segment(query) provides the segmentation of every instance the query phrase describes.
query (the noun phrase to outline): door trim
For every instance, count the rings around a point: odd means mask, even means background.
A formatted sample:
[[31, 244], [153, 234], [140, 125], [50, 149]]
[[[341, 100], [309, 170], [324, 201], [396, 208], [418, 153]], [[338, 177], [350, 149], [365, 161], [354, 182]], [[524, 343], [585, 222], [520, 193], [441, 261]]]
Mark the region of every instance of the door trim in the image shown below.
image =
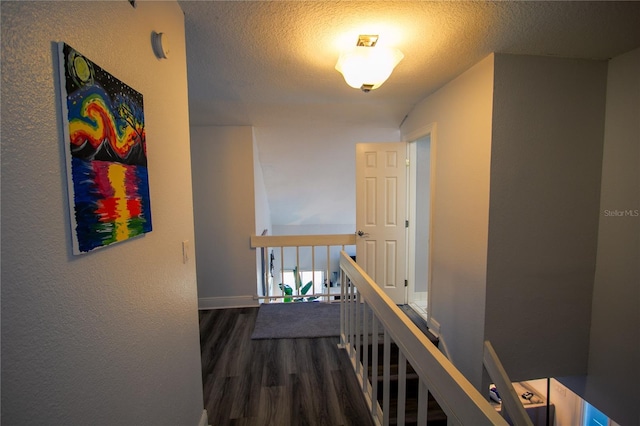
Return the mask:
[[[437, 123], [434, 122], [402, 135], [402, 141], [407, 142], [408, 150], [415, 149], [415, 143], [426, 136], [430, 136], [430, 167], [429, 174], [430, 184], [429, 208], [430, 212], [429, 217], [429, 230], [427, 288], [427, 318], [428, 326], [433, 311], [431, 306], [432, 278], [433, 238], [433, 211], [435, 204], [437, 141]], [[407, 213], [409, 216], [409, 234], [407, 237], [407, 256], [408, 268], [407, 275], [409, 279], [408, 291], [415, 293], [415, 235], [416, 231], [415, 226], [415, 185], [411, 175], [412, 173], [415, 178], [415, 167], [410, 164], [409, 170], [407, 206]], [[414, 197], [413, 200], [409, 197]]]

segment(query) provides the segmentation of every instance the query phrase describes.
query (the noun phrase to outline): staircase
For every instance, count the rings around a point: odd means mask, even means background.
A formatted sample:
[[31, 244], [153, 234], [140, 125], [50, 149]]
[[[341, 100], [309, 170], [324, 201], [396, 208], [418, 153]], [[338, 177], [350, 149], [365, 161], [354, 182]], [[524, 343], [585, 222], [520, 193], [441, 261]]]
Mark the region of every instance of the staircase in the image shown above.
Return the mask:
[[[418, 406], [419, 378], [412, 366], [406, 360], [405, 390], [405, 418], [404, 425], [418, 425]], [[399, 380], [398, 347], [393, 341], [390, 348], [389, 407], [389, 425], [397, 425]], [[447, 426], [447, 416], [429, 393], [427, 421], [429, 425], [438, 426]], [[384, 349], [382, 335], [380, 337], [377, 347], [378, 354], [377, 359], [377, 400], [379, 405], [383, 407], [383, 389]], [[424, 320], [409, 307], [405, 305], [400, 307], [414, 323], [418, 326], [434, 345], [438, 346], [438, 338], [429, 331]], [[370, 382], [373, 378], [371, 361], [373, 357], [373, 344], [369, 344], [367, 349], [369, 364], [367, 375]], [[364, 351], [358, 351], [362, 354], [361, 359], [363, 363]]]
[[[392, 424], [394, 417], [397, 424], [433, 424], [472, 424], [476, 426], [493, 426], [509, 424], [455, 366], [438, 349], [427, 333], [412, 321], [365, 271], [342, 250], [340, 259], [341, 279], [340, 317], [341, 327], [340, 347], [345, 349], [350, 358], [364, 396], [375, 423], [385, 425]], [[492, 381], [501, 389], [508, 390], [503, 397], [503, 413], [507, 410], [515, 425], [532, 426], [532, 422], [518, 398], [505, 371], [489, 341], [484, 341], [483, 365]], [[417, 416], [413, 407], [417, 392]], [[382, 378], [382, 393], [378, 387]], [[369, 349], [368, 341], [373, 343]], [[383, 344], [379, 344], [381, 336]], [[419, 377], [416, 384], [415, 376]]]
[[[333, 294], [327, 286], [321, 294], [306, 295], [340, 303], [340, 348], [344, 349], [349, 358], [372, 416], [377, 424], [393, 424], [430, 423], [472, 424], [476, 426], [509, 425], [489, 402], [438, 349], [426, 331], [417, 325], [382, 291], [380, 286], [345, 252], [345, 246], [355, 244], [355, 234], [344, 235], [266, 236], [251, 236], [251, 247], [264, 249], [264, 281], [268, 282], [274, 265], [268, 255], [270, 247], [280, 248], [280, 270], [284, 270], [284, 247], [295, 247], [295, 265], [300, 270], [299, 249], [306, 247], [316, 248], [322, 246], [327, 248], [327, 277], [335, 261], [329, 260], [332, 246], [343, 246], [339, 258], [340, 279], [338, 285], [340, 295]], [[510, 389], [511, 383], [489, 341], [485, 341], [483, 363], [492, 381], [501, 389]], [[516, 417], [514, 424], [532, 425], [515, 392], [507, 392], [503, 397], [503, 410]], [[385, 344], [374, 343], [371, 349], [367, 348], [371, 335], [383, 335]], [[282, 290], [275, 294], [269, 291], [260, 299], [278, 299], [286, 296]], [[377, 359], [375, 368], [371, 369], [371, 354]], [[311, 256], [311, 270], [315, 270], [314, 256]], [[406, 359], [409, 364], [398, 364], [398, 359]], [[389, 363], [384, 363], [384, 359], [385, 347]], [[397, 407], [397, 401], [405, 401], [402, 407]]]

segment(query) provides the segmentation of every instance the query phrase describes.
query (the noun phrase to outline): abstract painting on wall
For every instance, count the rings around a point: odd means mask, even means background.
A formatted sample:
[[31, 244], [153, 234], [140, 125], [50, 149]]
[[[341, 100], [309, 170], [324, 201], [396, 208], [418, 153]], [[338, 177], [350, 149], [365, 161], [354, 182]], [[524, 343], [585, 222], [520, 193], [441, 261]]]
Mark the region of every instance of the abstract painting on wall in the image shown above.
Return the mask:
[[152, 230], [148, 177], [143, 98], [141, 94], [110, 74], [65, 43], [59, 43], [60, 84], [63, 116], [64, 140], [67, 162], [67, 176], [72, 230], [73, 254], [80, 254], [144, 234]]

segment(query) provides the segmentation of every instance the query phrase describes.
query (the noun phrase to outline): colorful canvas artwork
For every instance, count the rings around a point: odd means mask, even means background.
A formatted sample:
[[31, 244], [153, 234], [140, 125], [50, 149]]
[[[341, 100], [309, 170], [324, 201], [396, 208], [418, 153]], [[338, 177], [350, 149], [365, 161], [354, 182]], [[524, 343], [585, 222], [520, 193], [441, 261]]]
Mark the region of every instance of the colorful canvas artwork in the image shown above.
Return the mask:
[[81, 254], [152, 231], [148, 177], [143, 98], [141, 94], [110, 74], [65, 43], [59, 43], [59, 55], [63, 114], [68, 183], [74, 254]]

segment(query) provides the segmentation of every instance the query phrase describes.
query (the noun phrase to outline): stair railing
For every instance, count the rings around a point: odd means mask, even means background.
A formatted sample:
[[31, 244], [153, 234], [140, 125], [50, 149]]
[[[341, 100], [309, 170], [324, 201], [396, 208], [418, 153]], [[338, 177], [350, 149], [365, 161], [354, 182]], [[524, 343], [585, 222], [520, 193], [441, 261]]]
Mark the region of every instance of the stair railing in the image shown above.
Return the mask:
[[500, 395], [502, 403], [501, 415], [504, 417], [508, 414], [509, 417], [514, 424], [519, 425], [533, 426], [532, 422], [525, 410], [523, 405], [517, 395], [499, 358], [492, 345], [488, 340], [484, 342], [483, 364], [489, 375], [492, 381], [500, 391]]
[[[336, 257], [332, 265], [332, 251], [344, 251], [346, 246], [355, 246], [356, 240], [355, 234], [329, 234], [327, 235], [289, 235], [285, 236], [253, 235], [250, 239], [250, 247], [255, 248], [263, 248], [262, 255], [262, 264], [266, 266], [262, 271], [262, 278], [265, 285], [265, 294], [256, 296], [256, 299], [261, 299], [266, 301], [292, 299], [303, 297], [314, 297], [324, 301], [331, 301], [339, 295], [338, 289], [330, 286], [331, 274], [333, 270], [338, 271], [339, 261]], [[287, 297], [284, 287], [277, 288], [270, 282], [274, 279], [284, 284], [284, 270], [293, 270], [300, 271], [306, 268], [313, 271], [319, 268], [323, 270], [326, 283], [322, 288], [321, 292], [308, 293], [303, 295], [295, 292]], [[277, 270], [275, 277], [271, 276], [273, 263], [270, 250], [276, 250], [278, 254], [279, 265], [275, 265]], [[310, 259], [308, 264], [301, 267], [301, 249], [310, 249]], [[316, 250], [325, 251], [321, 259], [316, 259]], [[294, 254], [284, 252], [286, 248], [296, 249]], [[314, 276], [312, 288], [317, 288]]]
[[[390, 422], [390, 364], [391, 340], [398, 346], [398, 377], [397, 424], [405, 424], [406, 374], [407, 360], [419, 377], [418, 406], [418, 425], [427, 424], [428, 406], [428, 393], [432, 395], [446, 415], [448, 425], [508, 425], [504, 419], [480, 393], [406, 316], [379, 287], [346, 253], [342, 252], [340, 258], [341, 280], [341, 346], [347, 351], [375, 423], [387, 426]], [[378, 366], [378, 344], [381, 334], [383, 338], [382, 407], [378, 402], [378, 369], [372, 367], [369, 380], [369, 365]], [[370, 361], [368, 347], [369, 343], [373, 346]]]

